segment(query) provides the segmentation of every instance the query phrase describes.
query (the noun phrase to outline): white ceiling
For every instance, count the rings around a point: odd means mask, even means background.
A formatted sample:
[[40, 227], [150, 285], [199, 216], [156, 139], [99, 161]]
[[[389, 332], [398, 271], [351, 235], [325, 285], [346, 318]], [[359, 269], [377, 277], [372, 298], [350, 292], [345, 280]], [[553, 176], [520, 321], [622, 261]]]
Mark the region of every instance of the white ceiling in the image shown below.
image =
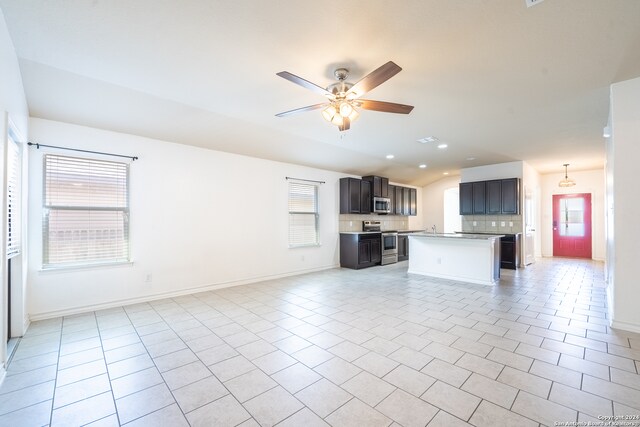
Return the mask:
[[[104, 0], [84, 1], [0, 0], [0, 5], [16, 49], [31, 115], [153, 138], [356, 174], [381, 174], [396, 182], [423, 185], [441, 178], [444, 171], [456, 174], [460, 168], [519, 160], [527, 161], [542, 173], [561, 171], [563, 163], [571, 163], [570, 170], [601, 168], [604, 162], [603, 128], [608, 120], [609, 84], [640, 76], [640, 0], [547, 0], [527, 9], [524, 0], [406, 0], [402, 1], [218, 0]], [[391, 59], [404, 70], [368, 94], [366, 98], [415, 105], [410, 116], [365, 111], [345, 134], [323, 120], [319, 110], [283, 118], [274, 117], [276, 113], [324, 101], [322, 97], [274, 75], [284, 69], [324, 87], [334, 82], [333, 69], [347, 66], [353, 83]], [[432, 134], [450, 146], [444, 151], [415, 141]], [[418, 169], [418, 163], [427, 163], [428, 169]]]

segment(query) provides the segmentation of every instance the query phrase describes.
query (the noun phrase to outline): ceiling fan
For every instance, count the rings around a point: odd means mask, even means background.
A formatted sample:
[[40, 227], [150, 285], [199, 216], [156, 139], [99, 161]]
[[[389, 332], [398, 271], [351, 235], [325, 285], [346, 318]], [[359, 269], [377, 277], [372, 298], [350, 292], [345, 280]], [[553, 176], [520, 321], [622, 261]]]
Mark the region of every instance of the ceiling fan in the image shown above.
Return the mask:
[[409, 105], [362, 99], [360, 97], [389, 79], [403, 69], [393, 62], [389, 61], [354, 84], [346, 82], [350, 70], [343, 68], [339, 68], [335, 70], [334, 74], [338, 81], [330, 85], [325, 89], [287, 71], [276, 73], [280, 77], [327, 97], [328, 102], [308, 106], [291, 110], [276, 114], [278, 118], [302, 112], [324, 108], [322, 114], [325, 119], [338, 127], [341, 132], [349, 129], [351, 123], [359, 117], [358, 108], [390, 113], [407, 114], [411, 112], [414, 107]]

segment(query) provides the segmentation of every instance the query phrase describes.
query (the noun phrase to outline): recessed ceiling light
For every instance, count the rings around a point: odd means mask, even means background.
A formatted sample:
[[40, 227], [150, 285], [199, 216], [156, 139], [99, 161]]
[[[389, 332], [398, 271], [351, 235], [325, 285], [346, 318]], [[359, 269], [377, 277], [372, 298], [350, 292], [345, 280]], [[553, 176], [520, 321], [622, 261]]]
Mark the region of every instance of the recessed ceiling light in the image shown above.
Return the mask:
[[444, 149], [448, 147], [448, 144], [444, 143], [440, 144], [437, 147], [437, 148], [442, 149]]
[[390, 154], [386, 155], [386, 158], [389, 159], [393, 159], [394, 157], [394, 155], [393, 154]]
[[438, 140], [439, 139], [433, 136], [428, 136], [417, 140], [419, 142], [424, 144], [429, 143], [437, 142]]
[[475, 160], [475, 157], [469, 157], [465, 160], [470, 161]]
[[425, 164], [420, 164], [419, 167], [420, 168], [425, 169], [423, 168], [427, 168], [427, 165]]
[[443, 172], [443, 175], [449, 175], [449, 172]]

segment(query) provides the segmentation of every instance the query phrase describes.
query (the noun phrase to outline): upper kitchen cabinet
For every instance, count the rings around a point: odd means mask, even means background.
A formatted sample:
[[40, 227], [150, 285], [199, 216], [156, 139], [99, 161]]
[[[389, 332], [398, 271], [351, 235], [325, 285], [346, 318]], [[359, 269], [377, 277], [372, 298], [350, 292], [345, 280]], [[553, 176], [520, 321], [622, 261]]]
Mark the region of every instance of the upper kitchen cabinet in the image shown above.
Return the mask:
[[480, 182], [476, 182], [472, 183], [473, 201], [473, 214], [476, 215], [485, 214], [486, 207], [486, 189], [485, 182], [484, 181]]
[[486, 214], [491, 215], [496, 215], [502, 213], [502, 180], [492, 180], [486, 182]]
[[372, 176], [366, 176], [362, 180], [355, 178], [344, 178], [340, 179], [340, 214], [368, 214], [372, 213], [372, 203], [374, 197], [382, 197], [390, 199], [390, 215], [417, 216], [417, 189], [393, 185], [389, 185], [387, 178]]
[[403, 200], [403, 187], [397, 186], [395, 186], [395, 215], [404, 215]]
[[363, 181], [356, 178], [342, 178], [340, 181], [340, 214], [367, 214], [371, 213], [371, 183], [367, 181]]
[[506, 179], [460, 183], [460, 215], [491, 215], [510, 214], [514, 215], [519, 214], [519, 178]]
[[409, 211], [409, 215], [412, 216], [416, 216], [417, 214], [417, 191], [414, 187], [410, 189]]
[[368, 181], [360, 181], [361, 191], [361, 195], [360, 214], [370, 214], [372, 211], [372, 204], [371, 183]]
[[361, 180], [370, 182], [372, 187], [372, 197], [379, 197], [390, 198], [389, 193], [389, 182], [388, 178], [377, 176], [364, 176]]
[[472, 183], [460, 183], [459, 185], [460, 215], [473, 215], [473, 188]]
[[410, 193], [410, 188], [402, 187], [403, 193], [403, 201], [402, 205], [403, 209], [402, 214], [406, 216], [410, 215], [410, 200], [411, 202]]
[[388, 185], [388, 193], [390, 201], [390, 210], [389, 215], [395, 215], [396, 213], [396, 207], [395, 202], [396, 198], [396, 194], [395, 192], [396, 186], [392, 185]]
[[502, 214], [510, 214], [515, 215], [519, 214], [519, 202], [520, 186], [518, 178], [513, 178], [511, 179], [505, 179], [501, 180], [502, 202]]

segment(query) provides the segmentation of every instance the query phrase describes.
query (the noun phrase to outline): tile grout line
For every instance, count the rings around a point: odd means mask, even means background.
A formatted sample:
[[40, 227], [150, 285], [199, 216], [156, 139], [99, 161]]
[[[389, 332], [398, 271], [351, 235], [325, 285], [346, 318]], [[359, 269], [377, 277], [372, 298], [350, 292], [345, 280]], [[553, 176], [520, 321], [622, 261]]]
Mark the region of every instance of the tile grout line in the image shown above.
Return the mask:
[[49, 425], [53, 425], [53, 416], [55, 401], [55, 396], [57, 388], [58, 377], [60, 358], [62, 343], [62, 339], [64, 327], [64, 317], [62, 317], [60, 323], [60, 339], [58, 347], [58, 356], [56, 366], [56, 375], [54, 381], [54, 385], [53, 394], [51, 400], [51, 412], [49, 420]]

